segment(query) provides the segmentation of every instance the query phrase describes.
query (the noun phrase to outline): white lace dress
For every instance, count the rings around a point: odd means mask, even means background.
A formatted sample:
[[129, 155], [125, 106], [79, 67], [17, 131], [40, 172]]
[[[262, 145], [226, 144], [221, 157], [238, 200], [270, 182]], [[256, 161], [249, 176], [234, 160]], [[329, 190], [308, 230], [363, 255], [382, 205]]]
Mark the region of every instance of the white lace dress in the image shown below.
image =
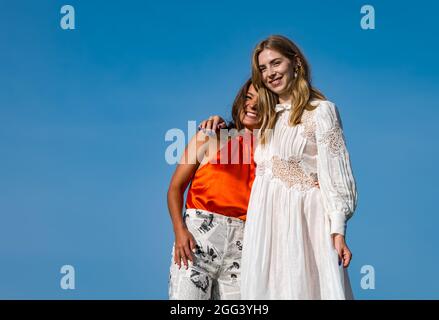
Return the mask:
[[[277, 104], [276, 109], [278, 118], [271, 138], [265, 146], [257, 145], [254, 157], [257, 166], [255, 180], [252, 187], [244, 235], [241, 276], [241, 287], [242, 299], [352, 299], [352, 293], [347, 270], [338, 264], [338, 256], [332, 244], [331, 233], [345, 234], [346, 221], [352, 216], [356, 205], [357, 193], [348, 153], [343, 136], [341, 123], [335, 105], [328, 101], [314, 101], [315, 110], [305, 111], [300, 125], [288, 126], [291, 105], [287, 104]], [[317, 179], [320, 187], [314, 186]]]

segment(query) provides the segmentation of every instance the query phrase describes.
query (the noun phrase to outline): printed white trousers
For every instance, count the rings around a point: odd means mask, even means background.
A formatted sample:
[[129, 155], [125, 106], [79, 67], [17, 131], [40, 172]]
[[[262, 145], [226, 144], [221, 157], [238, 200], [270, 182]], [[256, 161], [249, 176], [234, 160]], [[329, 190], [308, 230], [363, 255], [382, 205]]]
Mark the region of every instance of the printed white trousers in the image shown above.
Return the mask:
[[196, 244], [196, 251], [194, 255], [194, 263], [189, 265], [188, 269], [182, 264], [181, 269], [174, 262], [175, 243], [172, 253], [169, 282], [169, 299], [174, 300], [240, 300], [241, 256], [245, 222], [237, 218], [229, 217], [219, 214], [197, 209], [186, 209], [184, 220], [187, 227], [194, 237]]

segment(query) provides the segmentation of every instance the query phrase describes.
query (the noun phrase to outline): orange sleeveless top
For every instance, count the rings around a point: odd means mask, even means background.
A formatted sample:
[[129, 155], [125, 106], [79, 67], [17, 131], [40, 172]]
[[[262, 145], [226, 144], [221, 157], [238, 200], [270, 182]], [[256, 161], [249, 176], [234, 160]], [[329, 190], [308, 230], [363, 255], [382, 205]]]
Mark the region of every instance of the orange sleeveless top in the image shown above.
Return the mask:
[[222, 147], [218, 151], [214, 162], [211, 161], [203, 165], [197, 170], [192, 179], [190, 187], [187, 194], [186, 208], [200, 209], [240, 219], [245, 221], [251, 189], [255, 176], [255, 164], [253, 158], [253, 135], [250, 133], [246, 133], [245, 138], [241, 135], [232, 138]]

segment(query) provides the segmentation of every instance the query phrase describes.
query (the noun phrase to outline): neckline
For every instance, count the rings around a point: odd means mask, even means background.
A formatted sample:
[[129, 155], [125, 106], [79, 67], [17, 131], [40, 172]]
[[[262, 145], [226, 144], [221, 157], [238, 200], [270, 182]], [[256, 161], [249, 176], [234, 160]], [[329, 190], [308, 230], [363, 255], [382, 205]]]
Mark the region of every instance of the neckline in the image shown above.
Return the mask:
[[[289, 111], [291, 110], [291, 104], [290, 102], [286, 102], [284, 103], [277, 103], [275, 106], [275, 110], [276, 112]], [[324, 100], [322, 100], [315, 99], [310, 101], [310, 105], [314, 107], [316, 107]], [[305, 111], [309, 111], [307, 110], [305, 109]]]

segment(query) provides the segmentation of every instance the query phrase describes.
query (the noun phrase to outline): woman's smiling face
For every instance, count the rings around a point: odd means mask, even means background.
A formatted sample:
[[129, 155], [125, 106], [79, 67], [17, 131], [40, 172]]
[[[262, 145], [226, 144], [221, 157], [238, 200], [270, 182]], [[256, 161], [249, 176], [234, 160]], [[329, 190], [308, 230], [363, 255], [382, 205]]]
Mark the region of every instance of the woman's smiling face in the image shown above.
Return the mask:
[[280, 98], [287, 93], [288, 85], [292, 82], [294, 77], [292, 65], [289, 59], [284, 56], [277, 51], [266, 48], [259, 54], [258, 59], [259, 69], [261, 73], [263, 83], [268, 89], [279, 96]]
[[258, 94], [253, 85], [251, 84], [247, 92], [244, 106], [241, 110], [240, 119], [243, 124], [246, 128], [250, 130], [257, 129], [260, 127], [260, 121], [258, 112], [257, 108], [258, 98]]

